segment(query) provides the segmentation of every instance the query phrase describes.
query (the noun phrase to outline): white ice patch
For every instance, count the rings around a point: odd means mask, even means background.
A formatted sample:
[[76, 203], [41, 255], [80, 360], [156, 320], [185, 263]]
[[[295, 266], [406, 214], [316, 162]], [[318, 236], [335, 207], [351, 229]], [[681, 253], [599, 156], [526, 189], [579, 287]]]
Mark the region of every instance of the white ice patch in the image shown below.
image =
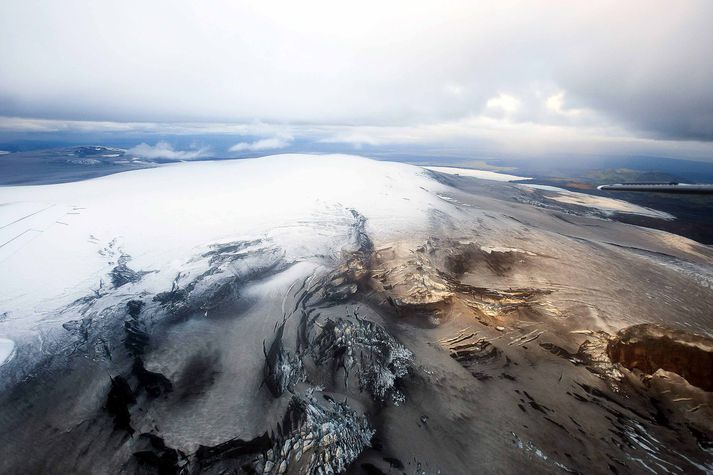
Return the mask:
[[531, 179], [531, 178], [489, 171], [463, 168], [430, 166], [424, 166], [425, 169], [440, 173], [463, 176], [495, 181], [506, 182]]
[[534, 256], [538, 255], [529, 251], [517, 248], [498, 246], [481, 246], [481, 250], [489, 254], [493, 252], [500, 253], [511, 252], [516, 253], [520, 253], [525, 254], [530, 256]]
[[306, 262], [299, 262], [282, 272], [263, 280], [257, 282], [246, 287], [242, 294], [248, 297], [262, 298], [278, 296], [287, 296], [294, 286], [298, 283], [303, 282], [313, 274], [317, 268], [314, 264]]
[[545, 198], [567, 204], [572, 204], [589, 208], [597, 209], [606, 213], [618, 213], [633, 214], [667, 220], [672, 220], [676, 217], [668, 213], [637, 205], [621, 200], [575, 192], [561, 188], [547, 185], [527, 184], [521, 184], [522, 187], [537, 189], [555, 193], [553, 194], [544, 194]]
[[521, 184], [521, 186], [525, 186], [529, 188], [532, 188], [546, 191], [563, 192], [567, 192], [569, 191], [563, 188], [550, 185], [534, 184], [527, 183], [525, 184]]
[[4, 338], [0, 338], [0, 366], [1, 366], [10, 360], [14, 354], [15, 348], [15, 344], [12, 340]]

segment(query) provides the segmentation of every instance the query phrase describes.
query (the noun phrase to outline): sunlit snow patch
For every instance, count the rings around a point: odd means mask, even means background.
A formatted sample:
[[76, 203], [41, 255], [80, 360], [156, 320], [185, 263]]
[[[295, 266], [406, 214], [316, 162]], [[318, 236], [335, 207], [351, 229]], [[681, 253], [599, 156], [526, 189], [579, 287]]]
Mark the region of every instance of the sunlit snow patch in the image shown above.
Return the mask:
[[562, 203], [571, 204], [600, 210], [609, 213], [619, 213], [632, 214], [667, 220], [672, 220], [676, 218], [668, 213], [637, 205], [621, 200], [598, 196], [575, 192], [561, 188], [548, 185], [528, 184], [521, 184], [522, 187], [531, 188], [553, 193], [554, 194], [544, 194], [545, 198]]
[[506, 182], [531, 179], [531, 178], [495, 172], [489, 171], [463, 168], [449, 167], [424, 166], [425, 169], [440, 173], [477, 178], [482, 179], [496, 181]]
[[11, 340], [4, 338], [0, 338], [0, 366], [4, 364], [11, 359], [14, 353], [15, 349], [15, 343]]

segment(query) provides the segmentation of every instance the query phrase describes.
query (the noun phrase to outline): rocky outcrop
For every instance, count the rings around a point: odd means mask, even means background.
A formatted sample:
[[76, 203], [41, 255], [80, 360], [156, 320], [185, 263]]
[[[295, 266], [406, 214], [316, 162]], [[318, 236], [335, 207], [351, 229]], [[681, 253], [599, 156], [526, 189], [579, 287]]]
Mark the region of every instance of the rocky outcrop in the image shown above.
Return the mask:
[[267, 433], [263, 434], [250, 440], [245, 440], [238, 438], [232, 439], [213, 446], [208, 446], [200, 445], [195, 454], [196, 465], [201, 469], [214, 464], [224, 463], [227, 460], [239, 460], [243, 458], [249, 459], [251, 458], [255, 459], [259, 454], [266, 453], [273, 445], [273, 441]]
[[432, 237], [423, 244], [414, 248], [396, 244], [376, 250], [373, 262], [374, 269], [372, 275], [374, 286], [394, 308], [398, 316], [410, 318], [415, 324], [437, 326], [448, 320], [459, 307], [467, 306], [478, 319], [498, 325], [502, 324], [502, 317], [521, 308], [536, 306], [541, 296], [551, 293], [546, 289], [532, 288], [496, 288], [485, 285], [472, 285], [478, 283], [489, 284], [496, 278], [508, 275], [515, 270], [526, 268], [535, 254], [520, 249], [483, 247], [473, 242], [464, 243], [459, 241], [443, 240]]
[[373, 244], [365, 230], [366, 218], [355, 210], [350, 210], [353, 220], [351, 227], [351, 239], [355, 246], [354, 250], [349, 254], [345, 260], [324, 282], [322, 290], [325, 300], [334, 303], [343, 302], [354, 296], [358, 290], [364, 288], [370, 274], [374, 248]]
[[591, 331], [587, 333], [589, 337], [580, 345], [576, 353], [572, 353], [557, 345], [548, 342], [540, 343], [540, 347], [548, 351], [554, 355], [568, 360], [572, 363], [579, 366], [583, 366], [592, 373], [597, 375], [605, 380], [612, 389], [616, 390], [623, 377], [619, 367], [612, 361], [607, 353], [607, 350], [611, 337], [608, 333], [601, 331]]
[[273, 446], [256, 465], [257, 472], [266, 475], [292, 473], [311, 475], [333, 474], [344, 472], [348, 467], [370, 443], [375, 431], [370, 428], [366, 417], [357, 413], [345, 403], [340, 403], [329, 398], [319, 401], [311, 392], [302, 397], [293, 396]]
[[403, 396], [396, 386], [397, 380], [406, 376], [414, 355], [378, 325], [370, 321], [356, 317], [356, 321], [342, 319], [328, 320], [322, 325], [321, 332], [314, 340], [312, 347], [312, 354], [316, 363], [320, 365], [330, 361], [334, 363], [336, 368], [344, 368], [347, 383], [350, 372], [355, 369], [360, 388], [367, 391], [375, 401], [381, 402], [389, 399], [396, 403], [403, 402]]
[[132, 259], [127, 254], [121, 254], [117, 260], [117, 264], [110, 273], [111, 282], [114, 287], [117, 288], [130, 283], [135, 283], [141, 280], [143, 276], [150, 273], [150, 271], [135, 271], [128, 266], [128, 262]]
[[607, 352], [612, 361], [632, 370], [638, 370], [648, 374], [652, 374], [660, 369], [676, 373], [684, 378], [691, 384], [707, 391], [713, 391], [713, 340], [705, 337], [652, 324], [642, 324], [623, 329], [612, 338], [607, 347]]

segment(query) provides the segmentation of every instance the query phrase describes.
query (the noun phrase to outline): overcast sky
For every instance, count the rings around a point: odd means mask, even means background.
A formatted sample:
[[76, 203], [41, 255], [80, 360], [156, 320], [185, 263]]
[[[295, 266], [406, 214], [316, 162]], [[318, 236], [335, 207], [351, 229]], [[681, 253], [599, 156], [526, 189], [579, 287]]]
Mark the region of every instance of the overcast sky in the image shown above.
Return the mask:
[[601, 1], [497, 2], [451, 1], [221, 1], [155, 0], [151, 1], [3, 0], [0, 4], [0, 131], [86, 130], [200, 130], [210, 133], [250, 132], [254, 141], [235, 140], [234, 150], [268, 150], [284, 148], [297, 138], [349, 146], [388, 144], [438, 144], [456, 147], [487, 143], [492, 149], [518, 153], [558, 151], [649, 153], [713, 159], [713, 1]]

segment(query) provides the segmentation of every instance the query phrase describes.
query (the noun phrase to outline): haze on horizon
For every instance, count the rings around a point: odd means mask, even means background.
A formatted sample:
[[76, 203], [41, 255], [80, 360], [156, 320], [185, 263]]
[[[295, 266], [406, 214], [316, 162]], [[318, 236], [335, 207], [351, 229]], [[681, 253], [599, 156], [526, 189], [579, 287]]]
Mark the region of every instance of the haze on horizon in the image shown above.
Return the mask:
[[[196, 134], [236, 137], [222, 152], [272, 152], [289, 149], [296, 142], [331, 144], [346, 149], [391, 146], [538, 155], [553, 153], [648, 154], [713, 161], [713, 28], [713, 3], [707, 1], [547, 2], [504, 1], [489, 5], [453, 0], [437, 2], [231, 1], [109, 1], [105, 2], [5, 0], [0, 7], [0, 138], [36, 137], [45, 134], [133, 134], [173, 136]], [[204, 149], [176, 150], [173, 144], [158, 140], [143, 146], [142, 153], [157, 156], [200, 156]]]

